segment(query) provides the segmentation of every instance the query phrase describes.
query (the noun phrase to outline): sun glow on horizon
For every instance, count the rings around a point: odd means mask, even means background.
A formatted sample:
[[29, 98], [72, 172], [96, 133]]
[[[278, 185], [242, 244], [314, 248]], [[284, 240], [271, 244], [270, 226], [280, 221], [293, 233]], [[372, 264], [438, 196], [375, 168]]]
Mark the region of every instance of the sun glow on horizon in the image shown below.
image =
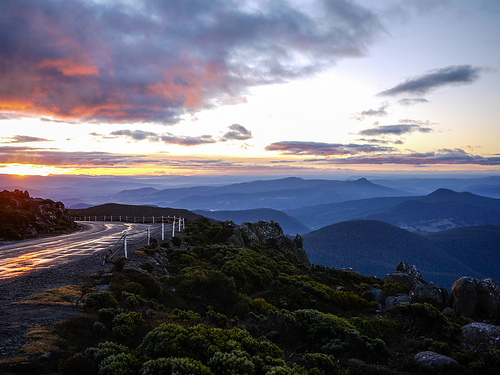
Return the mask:
[[0, 173], [5, 174], [24, 176], [37, 176], [35, 175], [43, 176], [47, 176], [51, 174], [73, 174], [74, 170], [68, 170], [60, 168], [47, 166], [28, 164], [0, 164]]

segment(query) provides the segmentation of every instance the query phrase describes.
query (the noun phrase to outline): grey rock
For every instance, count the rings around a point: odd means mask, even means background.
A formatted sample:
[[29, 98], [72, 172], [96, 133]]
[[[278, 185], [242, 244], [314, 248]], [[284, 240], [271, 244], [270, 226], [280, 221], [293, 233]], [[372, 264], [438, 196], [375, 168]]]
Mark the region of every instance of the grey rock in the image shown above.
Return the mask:
[[380, 289], [372, 287], [369, 291], [370, 294], [373, 300], [379, 303], [381, 303], [385, 301], [386, 299], [386, 295], [384, 291]]
[[500, 286], [494, 280], [490, 279], [479, 280], [471, 277], [462, 277], [453, 284], [451, 291], [450, 300], [457, 315], [466, 317], [477, 320], [491, 320], [497, 323], [500, 319]]
[[485, 352], [492, 348], [500, 348], [500, 326], [491, 325], [486, 323], [481, 323], [475, 322], [466, 325], [462, 327], [463, 335], [463, 341], [464, 345], [471, 349], [475, 351]]
[[389, 310], [403, 303], [411, 303], [411, 300], [409, 296], [404, 294], [405, 295], [394, 296], [390, 296], [386, 298], [385, 303], [386, 310]]
[[471, 277], [462, 277], [453, 284], [451, 291], [450, 298], [454, 309], [457, 315], [460, 316], [473, 317], [474, 313], [477, 303], [477, 288], [478, 280]]
[[419, 367], [427, 370], [433, 372], [438, 373], [443, 370], [448, 370], [461, 367], [459, 363], [455, 360], [449, 357], [430, 351], [426, 351], [418, 353], [414, 356], [414, 360]]
[[384, 285], [391, 283], [397, 283], [401, 284], [406, 285], [410, 288], [412, 288], [416, 285], [420, 283], [418, 279], [414, 276], [409, 274], [397, 271], [390, 274], [388, 274], [384, 276], [383, 281]]
[[427, 284], [418, 284], [413, 287], [409, 294], [412, 303], [425, 302], [430, 303], [435, 306], [441, 310], [447, 307], [449, 298], [447, 292], [442, 288], [438, 287], [432, 283]]

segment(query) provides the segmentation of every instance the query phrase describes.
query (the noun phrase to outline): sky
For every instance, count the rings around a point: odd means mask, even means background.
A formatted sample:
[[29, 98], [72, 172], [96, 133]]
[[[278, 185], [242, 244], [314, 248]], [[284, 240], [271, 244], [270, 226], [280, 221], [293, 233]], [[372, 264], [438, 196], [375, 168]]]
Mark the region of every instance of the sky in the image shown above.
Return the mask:
[[392, 173], [471, 173], [488, 175], [500, 173], [500, 5], [499, 0], [252, 0], [181, 0], [1, 0], [0, 5], [0, 174], [171, 175], [247, 175], [296, 176]]

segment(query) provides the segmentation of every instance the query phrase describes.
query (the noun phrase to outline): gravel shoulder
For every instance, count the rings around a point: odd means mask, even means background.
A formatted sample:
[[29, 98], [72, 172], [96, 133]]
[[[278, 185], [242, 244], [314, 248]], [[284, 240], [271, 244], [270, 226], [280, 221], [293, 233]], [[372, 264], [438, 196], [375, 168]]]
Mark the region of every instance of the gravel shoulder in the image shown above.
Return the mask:
[[47, 326], [81, 314], [83, 310], [75, 307], [17, 304], [15, 303], [27, 300], [31, 295], [41, 293], [47, 290], [69, 285], [82, 284], [91, 280], [96, 275], [104, 269], [102, 262], [106, 250], [102, 250], [91, 255], [51, 268], [33, 272], [29, 274], [5, 280], [0, 280], [0, 359], [24, 356], [21, 350], [22, 345], [30, 341], [24, 337], [30, 328], [41, 326]]

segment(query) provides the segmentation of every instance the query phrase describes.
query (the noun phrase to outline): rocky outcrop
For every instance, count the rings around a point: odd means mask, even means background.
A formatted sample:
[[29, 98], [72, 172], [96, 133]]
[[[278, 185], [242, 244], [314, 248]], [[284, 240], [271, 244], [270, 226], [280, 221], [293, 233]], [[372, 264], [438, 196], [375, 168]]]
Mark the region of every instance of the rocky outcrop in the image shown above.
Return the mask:
[[460, 364], [455, 360], [449, 357], [430, 351], [426, 351], [418, 353], [414, 356], [414, 360], [418, 367], [426, 370], [431, 373], [440, 373], [443, 371], [448, 371], [460, 368]]
[[423, 278], [421, 272], [414, 265], [410, 266], [405, 262], [401, 261], [396, 268], [396, 271], [391, 273], [384, 276], [383, 281], [384, 284], [395, 283], [403, 284], [408, 286], [412, 288], [416, 285], [426, 283]]
[[500, 349], [500, 327], [492, 325], [485, 323], [471, 323], [462, 327], [463, 337], [463, 342], [465, 346], [472, 350], [479, 352], [487, 352], [491, 347], [495, 348]]
[[286, 236], [283, 231], [278, 222], [271, 220], [269, 223], [265, 221], [260, 221], [256, 223], [248, 222], [235, 227], [233, 234], [229, 239], [230, 243], [241, 246], [244, 245], [260, 245], [275, 248], [285, 253], [293, 254], [300, 262], [310, 267], [310, 262], [306, 253], [302, 246], [303, 246], [302, 236], [298, 235], [293, 240]]
[[451, 291], [450, 299], [456, 314], [476, 320], [490, 320], [494, 322], [500, 321], [500, 287], [494, 280], [490, 279], [479, 280], [471, 277], [462, 277], [453, 284]]
[[62, 202], [55, 202], [49, 199], [35, 198], [30, 197], [28, 191], [19, 191], [21, 190], [10, 191], [4, 190], [0, 195], [0, 239], [7, 240], [18, 240], [52, 234], [65, 233], [75, 229], [77, 226], [69, 215], [67, 210]]

